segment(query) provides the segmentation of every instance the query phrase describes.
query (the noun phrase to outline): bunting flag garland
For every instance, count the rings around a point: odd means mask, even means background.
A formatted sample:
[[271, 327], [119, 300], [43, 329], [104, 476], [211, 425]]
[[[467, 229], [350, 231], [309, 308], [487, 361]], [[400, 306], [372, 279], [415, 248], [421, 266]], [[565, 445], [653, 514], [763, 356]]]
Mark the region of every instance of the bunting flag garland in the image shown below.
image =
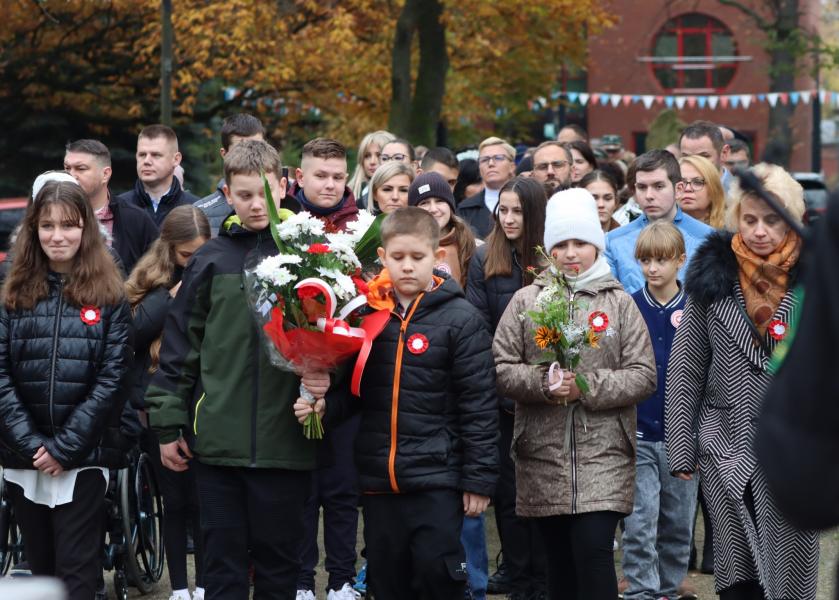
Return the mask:
[[779, 104], [796, 106], [800, 104], [809, 105], [817, 96], [823, 104], [839, 108], [839, 92], [822, 89], [810, 89], [785, 92], [775, 92], [744, 94], [714, 94], [692, 95], [683, 94], [667, 95], [635, 94], [621, 94], [609, 92], [553, 92], [551, 96], [554, 100], [563, 99], [573, 104], [584, 106], [590, 105], [617, 108], [640, 104], [647, 110], [663, 107], [676, 109], [693, 108], [716, 110], [720, 109], [748, 109], [756, 104], [768, 103], [771, 108]]

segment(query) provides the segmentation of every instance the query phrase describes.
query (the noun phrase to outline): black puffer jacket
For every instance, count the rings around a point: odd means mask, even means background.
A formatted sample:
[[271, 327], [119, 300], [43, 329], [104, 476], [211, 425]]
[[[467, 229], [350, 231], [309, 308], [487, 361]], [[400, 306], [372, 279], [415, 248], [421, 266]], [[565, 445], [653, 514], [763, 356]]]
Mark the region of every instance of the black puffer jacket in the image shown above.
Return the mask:
[[140, 410], [146, 409], [145, 393], [151, 379], [152, 375], [149, 371], [151, 364], [150, 348], [152, 344], [162, 333], [170, 305], [171, 297], [169, 290], [164, 287], [158, 287], [148, 292], [135, 308], [133, 316], [134, 338], [134, 359], [129, 370], [128, 384], [129, 394], [128, 400], [133, 408]]
[[488, 245], [484, 244], [478, 248], [472, 258], [469, 266], [466, 290], [466, 297], [484, 316], [490, 326], [490, 330], [493, 334], [507, 306], [515, 293], [524, 286], [523, 281], [523, 271], [517, 255], [513, 251], [512, 262], [512, 273], [507, 276], [496, 276], [486, 279], [484, 274]]
[[[493, 493], [498, 472], [497, 435], [498, 427], [495, 394], [495, 372], [489, 333], [483, 319], [465, 299], [459, 284], [447, 278], [432, 291], [422, 294], [410, 307], [404, 319], [395, 313], [375, 341], [361, 383], [361, 424], [355, 447], [356, 462], [359, 472], [362, 492], [375, 493], [410, 492], [429, 489], [456, 489], [489, 496]], [[423, 351], [423, 337], [428, 343]]]
[[32, 309], [9, 312], [0, 305], [0, 449], [0, 462], [7, 468], [32, 468], [32, 458], [40, 446], [45, 446], [49, 453], [66, 469], [87, 466], [118, 467], [124, 465], [125, 443], [119, 428], [124, 399], [120, 388], [132, 357], [130, 311], [126, 303], [101, 307], [92, 324], [83, 323], [81, 308], [68, 303], [62, 292], [63, 282], [58, 274], [49, 274], [50, 294]]
[[[496, 276], [485, 279], [485, 264], [488, 245], [483, 245], [477, 249], [470, 262], [466, 291], [466, 299], [477, 307], [486, 319], [493, 335], [507, 306], [515, 293], [524, 286], [522, 281], [523, 271], [516, 254], [513, 251], [511, 276]], [[509, 398], [499, 397], [499, 402], [502, 409], [512, 414], [515, 410], [515, 401]]]

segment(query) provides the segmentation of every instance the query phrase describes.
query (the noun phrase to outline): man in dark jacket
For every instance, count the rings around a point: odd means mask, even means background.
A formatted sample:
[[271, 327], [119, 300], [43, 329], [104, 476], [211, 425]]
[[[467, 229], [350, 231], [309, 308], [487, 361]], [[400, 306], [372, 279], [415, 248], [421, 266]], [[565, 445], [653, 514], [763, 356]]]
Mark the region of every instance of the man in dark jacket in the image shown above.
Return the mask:
[[479, 147], [479, 168], [484, 185], [484, 189], [476, 195], [466, 199], [458, 206], [457, 215], [471, 226], [476, 236], [482, 239], [489, 235], [494, 223], [493, 216], [499, 198], [500, 190], [508, 181], [514, 177], [515, 169], [515, 149], [504, 140], [496, 137], [491, 137], [482, 141]]
[[[222, 124], [221, 133], [222, 147], [218, 150], [222, 158], [238, 143], [244, 140], [264, 140], [265, 130], [258, 118], [246, 113], [236, 113], [226, 118]], [[215, 191], [209, 195], [195, 202], [195, 206], [203, 211], [209, 220], [213, 237], [217, 236], [220, 228], [225, 219], [232, 214], [233, 210], [227, 202], [223, 190], [226, 180], [222, 177], [219, 181]]]
[[112, 172], [110, 151], [102, 142], [92, 139], [82, 139], [66, 144], [63, 169], [74, 177], [87, 195], [94, 212], [102, 227], [108, 233], [107, 242], [120, 258], [125, 274], [128, 275], [139, 260], [158, 236], [158, 230], [152, 218], [143, 210], [136, 206], [111, 195], [108, 185]]
[[199, 199], [183, 189], [174, 174], [175, 167], [180, 164], [182, 156], [178, 149], [178, 141], [175, 132], [167, 126], [157, 124], [145, 127], [139, 134], [137, 143], [136, 162], [138, 178], [133, 189], [120, 195], [118, 199], [142, 208], [148, 213], [158, 227], [169, 212], [174, 208], [183, 204], [192, 204]]
[[289, 196], [284, 202], [283, 207], [296, 212], [304, 210], [325, 221], [328, 227], [335, 230], [342, 230], [350, 222], [357, 218], [358, 210], [354, 196], [346, 184], [347, 178], [346, 148], [334, 139], [316, 138], [305, 144], [302, 151], [301, 166], [296, 169], [296, 180], [291, 187]]

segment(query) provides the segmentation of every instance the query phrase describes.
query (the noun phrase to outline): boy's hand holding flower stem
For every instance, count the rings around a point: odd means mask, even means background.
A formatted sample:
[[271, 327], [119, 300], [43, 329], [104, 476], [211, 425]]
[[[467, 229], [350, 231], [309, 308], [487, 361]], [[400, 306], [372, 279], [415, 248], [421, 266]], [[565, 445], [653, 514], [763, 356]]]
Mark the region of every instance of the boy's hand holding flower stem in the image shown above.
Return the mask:
[[298, 398], [293, 407], [295, 416], [302, 425], [313, 411], [322, 417], [325, 412], [325, 402], [324, 397], [329, 388], [330, 380], [328, 372], [322, 371], [303, 371], [299, 373], [301, 377], [301, 383], [311, 394], [315, 399], [314, 405], [303, 398]]
[[463, 507], [465, 516], [472, 517], [476, 517], [483, 513], [487, 509], [490, 500], [489, 497], [467, 492], [463, 492]]

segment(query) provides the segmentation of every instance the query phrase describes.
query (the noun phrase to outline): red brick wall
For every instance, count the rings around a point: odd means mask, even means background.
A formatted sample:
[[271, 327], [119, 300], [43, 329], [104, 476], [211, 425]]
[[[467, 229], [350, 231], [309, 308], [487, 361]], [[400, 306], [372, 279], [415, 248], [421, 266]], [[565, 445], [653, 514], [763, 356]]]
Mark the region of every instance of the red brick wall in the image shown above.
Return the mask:
[[[768, 57], [762, 47], [763, 33], [755, 28], [751, 20], [735, 8], [720, 5], [716, 0], [612, 0], [612, 6], [620, 22], [599, 36], [592, 36], [589, 41], [588, 92], [605, 92], [621, 94], [667, 94], [655, 77], [649, 63], [637, 61], [637, 57], [651, 55], [654, 38], [659, 30], [670, 18], [685, 13], [704, 13], [725, 23], [733, 33], [739, 56], [753, 56], [753, 61], [740, 63], [732, 81], [722, 94], [764, 93], [768, 91]], [[621, 104], [617, 107], [588, 104], [587, 110], [588, 129], [592, 138], [611, 133], [621, 134], [626, 147], [635, 152], [633, 133], [645, 131], [664, 106], [655, 104], [648, 111], [641, 102], [626, 106]], [[685, 107], [677, 112], [681, 120], [687, 123], [697, 119], [706, 119], [754, 134], [758, 156], [765, 146], [768, 126], [769, 105], [755, 100], [748, 109], [717, 106], [715, 110]], [[801, 102], [795, 110], [792, 125], [794, 143], [791, 168], [798, 171], [809, 171], [811, 167], [810, 144], [812, 113], [811, 105]], [[796, 80], [796, 90], [810, 89], [815, 85], [810, 77], [802, 76]], [[817, 10], [818, 0], [804, 0], [801, 5], [811, 4]], [[811, 13], [803, 19], [809, 25], [817, 17]]]

